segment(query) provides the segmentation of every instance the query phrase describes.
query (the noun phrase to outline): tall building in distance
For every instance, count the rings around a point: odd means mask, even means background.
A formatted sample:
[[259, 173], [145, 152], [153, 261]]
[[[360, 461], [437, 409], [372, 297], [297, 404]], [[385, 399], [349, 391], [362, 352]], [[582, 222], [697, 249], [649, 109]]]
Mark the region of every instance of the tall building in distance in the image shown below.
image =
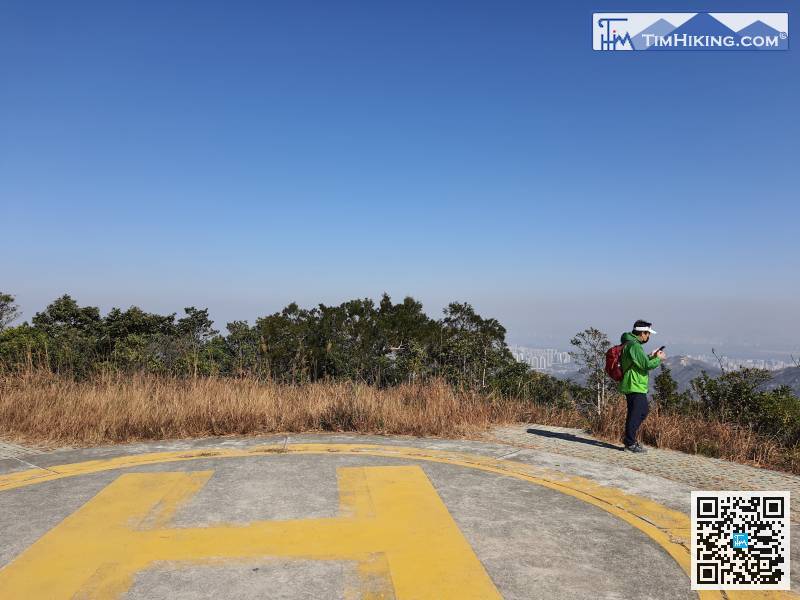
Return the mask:
[[522, 346], [510, 346], [509, 348], [513, 355], [516, 359], [527, 364], [535, 370], [548, 373], [557, 372], [564, 372], [576, 370], [577, 367], [568, 352], [550, 348], [533, 348]]
[[717, 357], [711, 354], [699, 354], [697, 355], [687, 355], [688, 358], [701, 361], [713, 366], [720, 366], [726, 370], [736, 370], [742, 368], [753, 368], [774, 371], [797, 366], [792, 360], [768, 359], [736, 358], [732, 358], [725, 355]]

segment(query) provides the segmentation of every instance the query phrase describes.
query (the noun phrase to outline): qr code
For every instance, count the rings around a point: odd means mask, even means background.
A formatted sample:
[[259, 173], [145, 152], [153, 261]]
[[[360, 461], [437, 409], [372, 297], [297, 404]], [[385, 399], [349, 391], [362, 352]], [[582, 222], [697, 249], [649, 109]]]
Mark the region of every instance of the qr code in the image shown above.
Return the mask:
[[691, 588], [695, 590], [752, 589], [790, 590], [790, 550], [789, 491], [692, 491], [691, 496], [691, 554]]

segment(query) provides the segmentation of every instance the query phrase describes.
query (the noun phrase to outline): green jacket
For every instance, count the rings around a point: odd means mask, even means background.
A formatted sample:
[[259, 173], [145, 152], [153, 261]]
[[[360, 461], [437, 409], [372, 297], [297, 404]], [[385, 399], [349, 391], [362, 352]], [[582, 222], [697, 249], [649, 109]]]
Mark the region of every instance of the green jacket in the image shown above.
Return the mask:
[[634, 392], [647, 393], [649, 386], [649, 371], [659, 366], [662, 362], [659, 358], [646, 355], [639, 339], [629, 331], [621, 335], [621, 343], [625, 345], [620, 360], [620, 364], [623, 374], [623, 378], [619, 385], [619, 390], [623, 395]]

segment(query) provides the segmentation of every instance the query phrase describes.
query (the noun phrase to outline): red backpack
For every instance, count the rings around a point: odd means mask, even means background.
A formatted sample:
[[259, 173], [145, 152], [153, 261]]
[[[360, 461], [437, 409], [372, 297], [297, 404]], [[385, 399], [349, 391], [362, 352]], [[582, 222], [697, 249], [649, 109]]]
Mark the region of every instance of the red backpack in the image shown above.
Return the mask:
[[611, 379], [618, 382], [623, 379], [623, 372], [621, 366], [621, 358], [625, 345], [626, 344], [620, 344], [610, 348], [606, 353], [606, 360], [605, 371]]

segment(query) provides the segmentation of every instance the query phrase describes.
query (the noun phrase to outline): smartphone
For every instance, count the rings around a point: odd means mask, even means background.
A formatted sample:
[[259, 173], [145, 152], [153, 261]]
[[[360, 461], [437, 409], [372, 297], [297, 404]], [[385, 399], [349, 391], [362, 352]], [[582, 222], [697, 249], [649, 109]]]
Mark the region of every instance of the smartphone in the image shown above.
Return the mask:
[[660, 352], [664, 350], [666, 346], [664, 345], [660, 346], [656, 352]]

